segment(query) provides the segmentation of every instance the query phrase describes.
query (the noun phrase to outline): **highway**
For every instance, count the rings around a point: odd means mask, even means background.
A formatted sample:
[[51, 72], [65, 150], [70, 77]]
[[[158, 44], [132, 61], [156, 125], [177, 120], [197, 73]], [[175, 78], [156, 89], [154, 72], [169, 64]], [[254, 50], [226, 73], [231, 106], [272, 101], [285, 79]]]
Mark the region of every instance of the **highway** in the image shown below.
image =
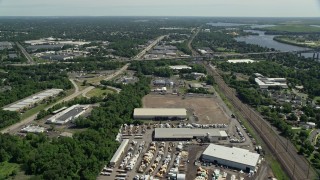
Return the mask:
[[198, 29], [197, 27], [197, 31], [193, 34], [188, 43], [188, 47], [192, 52], [192, 56], [195, 57], [193, 56], [198, 56], [199, 55], [196, 50], [193, 49], [191, 43], [192, 45], [192, 43], [194, 39], [198, 34], [201, 30], [202, 26], [201, 25]]
[[139, 60], [143, 58], [143, 57], [146, 53], [147, 52], [153, 48], [155, 46], [168, 35], [162, 35], [164, 36], [160, 36], [154, 41], [143, 50], [137, 55], [133, 58], [136, 60]]
[[35, 63], [32, 57], [31, 56], [19, 42], [16, 42], [17, 47], [18, 47], [27, 59], [28, 63], [29, 64], [34, 65], [32, 64], [36, 64]]

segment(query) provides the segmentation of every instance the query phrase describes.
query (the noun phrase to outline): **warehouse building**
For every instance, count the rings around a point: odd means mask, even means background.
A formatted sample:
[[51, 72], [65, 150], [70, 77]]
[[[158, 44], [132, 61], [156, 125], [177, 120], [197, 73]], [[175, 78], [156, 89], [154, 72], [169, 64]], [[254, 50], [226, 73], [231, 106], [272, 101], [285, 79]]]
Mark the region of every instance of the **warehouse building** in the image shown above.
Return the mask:
[[221, 140], [227, 140], [227, 136], [228, 137], [226, 132], [218, 129], [201, 129], [197, 128], [193, 129], [189, 128], [155, 128], [154, 134], [154, 138], [155, 140], [176, 141], [186, 141], [194, 139], [200, 139], [204, 141], [215, 142], [217, 142]]
[[118, 162], [122, 155], [124, 154], [127, 147], [129, 143], [129, 140], [128, 139], [124, 139], [114, 155], [111, 160], [109, 164], [111, 164], [109, 165], [115, 167], [117, 162]]
[[248, 172], [257, 170], [256, 169], [256, 167], [259, 161], [259, 154], [250, 152], [249, 150], [233, 147], [232, 148], [213, 144], [210, 144], [207, 148], [203, 153], [202, 156], [202, 160], [206, 162], [210, 162], [230, 167], [247, 171]]
[[183, 108], [135, 108], [134, 111], [134, 119], [139, 120], [183, 120], [187, 118], [187, 110]]
[[228, 63], [252, 63], [257, 62], [255, 60], [247, 59], [234, 59], [232, 60], [227, 60]]
[[82, 106], [78, 104], [76, 105], [74, 105], [51, 117], [52, 118], [47, 119], [47, 123], [54, 124], [56, 124], [61, 125], [73, 120], [77, 118], [81, 115], [88, 109], [88, 105]]
[[170, 69], [175, 70], [190, 69], [192, 69], [192, 67], [184, 65], [176, 65], [174, 66], [170, 66], [169, 65]]
[[20, 130], [20, 132], [25, 133], [42, 133], [46, 131], [47, 130], [43, 127], [41, 127], [37, 125], [29, 125], [25, 127]]
[[58, 95], [59, 93], [63, 91], [63, 89], [49, 89], [33, 95], [22, 100], [16, 102], [3, 108], [3, 110], [12, 111], [21, 111], [29, 109], [33, 107], [38, 103], [40, 103], [44, 100], [48, 99], [50, 97], [54, 97]]
[[266, 89], [270, 87], [274, 87], [279, 86], [277, 87], [286, 88], [284, 89], [288, 88], [287, 81], [285, 78], [271, 78], [261, 77], [257, 77], [256, 79], [255, 77], [255, 82], [258, 84], [261, 89]]

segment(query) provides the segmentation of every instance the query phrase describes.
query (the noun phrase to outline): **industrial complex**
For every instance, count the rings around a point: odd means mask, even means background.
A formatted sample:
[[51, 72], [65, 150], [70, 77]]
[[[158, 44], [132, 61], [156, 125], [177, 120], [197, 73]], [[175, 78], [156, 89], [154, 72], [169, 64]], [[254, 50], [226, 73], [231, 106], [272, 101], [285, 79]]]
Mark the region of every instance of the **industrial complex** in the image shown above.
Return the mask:
[[41, 102], [42, 101], [48, 99], [46, 98], [57, 96], [61, 91], [62, 93], [63, 89], [49, 89], [47, 90], [46, 90], [28, 97], [22, 100], [16, 102], [3, 108], [3, 110], [12, 111], [22, 111], [26, 109], [29, 109], [35, 106], [36, 104]]
[[134, 119], [143, 120], [183, 120], [187, 118], [187, 110], [183, 108], [135, 108], [134, 111]]
[[202, 159], [207, 162], [210, 162], [227, 166], [247, 171], [247, 172], [251, 171], [255, 171], [256, 169], [257, 163], [258, 165], [260, 155], [256, 153], [249, 152], [249, 150], [233, 147], [232, 148], [213, 144], [210, 144], [207, 148], [202, 154]]
[[194, 139], [202, 139], [207, 138], [208, 141], [213, 142], [217, 142], [220, 140], [227, 140], [228, 136], [226, 132], [218, 129], [207, 129], [193, 128], [195, 129], [187, 128], [155, 128], [154, 135], [154, 139], [156, 140], [177, 141], [186, 141]]
[[266, 89], [270, 87], [274, 87], [277, 86], [283, 88], [288, 88], [287, 81], [285, 78], [271, 78], [261, 77], [257, 77], [256, 79], [255, 77], [255, 82], [258, 84], [261, 89]]
[[75, 119], [84, 113], [88, 107], [88, 105], [82, 105], [76, 104], [78, 105], [74, 105], [64, 110], [63, 111], [56, 114], [48, 119], [47, 118], [47, 123], [61, 125], [66, 123]]

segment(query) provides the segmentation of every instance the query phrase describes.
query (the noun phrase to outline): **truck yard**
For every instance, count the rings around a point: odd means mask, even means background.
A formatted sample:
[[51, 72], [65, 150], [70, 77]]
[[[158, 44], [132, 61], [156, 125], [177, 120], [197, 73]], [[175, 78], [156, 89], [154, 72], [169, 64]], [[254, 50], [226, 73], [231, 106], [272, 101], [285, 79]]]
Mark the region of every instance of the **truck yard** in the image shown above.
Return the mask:
[[[167, 120], [156, 121], [146, 120], [142, 125], [124, 124], [120, 130], [117, 138], [120, 142], [130, 140], [122, 154], [120, 159], [114, 164], [106, 164], [98, 179], [117, 179], [121, 180], [128, 179], [201, 179], [254, 179], [258, 175], [265, 178], [273, 175], [269, 168], [260, 175], [259, 168], [264, 165], [263, 151], [257, 149], [256, 142], [244, 126], [241, 121], [236, 119], [226, 107], [218, 96], [212, 95], [201, 96], [200, 94], [185, 97], [169, 94], [164, 95], [150, 94], [143, 98], [144, 107], [153, 108], [186, 108], [188, 112], [188, 116], [186, 120], [173, 121]], [[188, 139], [180, 137], [173, 140], [155, 139], [155, 131], [158, 129], [170, 129], [168, 128], [184, 129], [183, 128], [192, 130], [210, 132], [214, 130], [226, 132], [227, 138], [223, 140], [214, 141], [215, 144], [231, 147], [236, 147], [249, 150], [251, 152], [257, 151], [261, 156], [259, 162], [255, 171], [247, 171], [212, 162], [204, 162], [200, 156], [212, 141], [210, 138], [206, 138], [207, 135], [196, 135], [192, 138]], [[196, 114], [200, 115], [207, 118], [194, 118]]]

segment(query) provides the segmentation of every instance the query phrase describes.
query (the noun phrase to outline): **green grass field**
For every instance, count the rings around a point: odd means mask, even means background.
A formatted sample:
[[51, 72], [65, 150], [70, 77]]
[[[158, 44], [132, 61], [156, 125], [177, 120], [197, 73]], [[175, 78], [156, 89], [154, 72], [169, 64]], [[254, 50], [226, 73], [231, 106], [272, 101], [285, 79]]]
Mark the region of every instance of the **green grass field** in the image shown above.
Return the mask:
[[19, 165], [14, 163], [13, 163], [4, 162], [0, 163], [0, 180], [7, 179], [9, 178], [9, 176], [15, 175], [20, 169]]
[[278, 179], [285, 180], [289, 180], [288, 176], [286, 175], [284, 171], [282, 171], [282, 167], [281, 167], [280, 163], [273, 158], [267, 156], [266, 159], [270, 162], [270, 166], [274, 174], [277, 178]]
[[291, 25], [279, 25], [271, 27], [268, 27], [264, 29], [267, 30], [277, 31], [288, 32], [293, 32], [297, 33], [302, 32], [300, 33], [305, 32], [320, 32], [320, 28], [317, 27], [313, 27], [309, 25], [293, 24], [289, 24]]
[[114, 93], [115, 92], [109, 89], [93, 88], [95, 89], [93, 89], [86, 94], [87, 97], [99, 96], [98, 97], [107, 95], [108, 94]]

